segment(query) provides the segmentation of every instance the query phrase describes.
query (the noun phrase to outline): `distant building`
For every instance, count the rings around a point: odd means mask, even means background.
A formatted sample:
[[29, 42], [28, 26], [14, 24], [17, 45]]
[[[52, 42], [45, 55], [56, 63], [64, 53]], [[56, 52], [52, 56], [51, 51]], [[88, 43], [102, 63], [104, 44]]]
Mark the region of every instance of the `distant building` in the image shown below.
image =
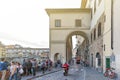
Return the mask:
[[39, 56], [40, 58], [41, 53], [48, 53], [49, 55], [49, 48], [31, 48], [23, 47], [20, 45], [7, 45], [6, 48], [7, 57], [10, 58], [15, 58], [20, 57], [27, 58], [27, 57], [31, 58], [38, 57]]
[[4, 57], [5, 59], [6, 55], [6, 50], [5, 45], [3, 45], [0, 41], [0, 58], [3, 58]]

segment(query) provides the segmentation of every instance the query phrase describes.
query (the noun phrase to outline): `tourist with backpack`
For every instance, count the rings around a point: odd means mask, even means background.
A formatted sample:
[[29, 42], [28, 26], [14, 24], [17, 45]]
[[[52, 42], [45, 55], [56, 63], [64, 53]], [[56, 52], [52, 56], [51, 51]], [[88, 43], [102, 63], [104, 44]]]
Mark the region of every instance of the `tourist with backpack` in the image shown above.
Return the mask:
[[6, 73], [7, 69], [7, 65], [5, 61], [5, 58], [2, 58], [0, 62], [0, 71], [2, 74], [1, 80], [5, 80]]

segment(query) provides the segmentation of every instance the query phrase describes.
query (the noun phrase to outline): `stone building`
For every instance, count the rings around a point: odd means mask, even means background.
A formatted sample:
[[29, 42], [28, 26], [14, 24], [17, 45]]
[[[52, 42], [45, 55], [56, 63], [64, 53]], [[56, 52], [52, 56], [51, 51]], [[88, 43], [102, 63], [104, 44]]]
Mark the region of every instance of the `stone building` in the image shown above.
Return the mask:
[[112, 29], [113, 27], [112, 32], [113, 42], [112, 40], [113, 44], [113, 52], [114, 58], [112, 62], [113, 63], [113, 67], [115, 67], [117, 74], [118, 72], [118, 77], [120, 80], [120, 45], [119, 47], [120, 43], [120, 36], [119, 38], [120, 32], [120, 26], [119, 28], [120, 22], [120, 4], [119, 6], [120, 0], [112, 0], [112, 10], [113, 8], [112, 13], [112, 20], [113, 18], [112, 23]]
[[6, 56], [6, 52], [5, 45], [0, 42], [0, 58], [5, 58]]
[[71, 8], [69, 9], [46, 9], [47, 12], [49, 16], [50, 20], [50, 54], [51, 52], [50, 56], [53, 61], [56, 61], [58, 59], [62, 60], [63, 62], [68, 61], [72, 59], [72, 36], [75, 35], [80, 35], [85, 38], [86, 43], [89, 43], [88, 39], [90, 27], [91, 15], [91, 9], [87, 8], [87, 9], [74, 8], [76, 9]]
[[120, 6], [119, 4], [120, 0], [82, 0], [80, 8], [54, 9], [46, 9], [47, 14], [48, 12], [50, 23], [50, 56], [52, 60], [56, 60], [56, 58], [61, 58], [61, 55], [64, 61], [68, 61], [70, 60], [72, 55], [71, 53], [72, 47], [72, 43], [71, 36], [74, 35], [78, 35], [83, 37], [85, 39], [84, 40], [81, 45], [80, 44], [77, 50], [79, 54], [80, 53], [82, 58], [87, 60], [88, 62], [89, 60], [89, 65], [95, 69], [101, 72], [105, 72], [106, 68], [115, 68], [119, 76], [120, 74], [120, 67], [119, 69], [120, 63], [120, 56], [119, 52], [120, 48], [119, 46], [120, 42], [119, 43], [120, 39], [119, 34], [120, 34], [119, 30], [120, 30], [119, 26], [120, 24], [119, 19], [120, 15]]
[[[23, 47], [20, 45], [7, 45], [6, 48], [6, 58], [11, 59], [15, 59], [15, 60], [19, 58], [19, 60], [22, 59], [22, 60], [26, 58], [32, 58], [41, 59], [41, 54], [45, 54], [49, 55], [49, 48], [35, 48]], [[49, 57], [48, 55], [47, 57]]]

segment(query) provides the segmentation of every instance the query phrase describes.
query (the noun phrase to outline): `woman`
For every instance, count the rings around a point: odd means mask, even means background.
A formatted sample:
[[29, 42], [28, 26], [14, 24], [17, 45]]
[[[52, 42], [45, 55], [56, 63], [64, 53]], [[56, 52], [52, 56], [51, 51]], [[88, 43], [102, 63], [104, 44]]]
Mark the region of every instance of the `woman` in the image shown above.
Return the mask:
[[10, 75], [9, 80], [14, 80], [12, 79], [17, 80], [17, 67], [14, 61], [11, 62], [10, 71]]
[[21, 75], [19, 71], [22, 67], [22, 64], [21, 66], [19, 62], [16, 62], [17, 72], [17, 80], [21, 80]]

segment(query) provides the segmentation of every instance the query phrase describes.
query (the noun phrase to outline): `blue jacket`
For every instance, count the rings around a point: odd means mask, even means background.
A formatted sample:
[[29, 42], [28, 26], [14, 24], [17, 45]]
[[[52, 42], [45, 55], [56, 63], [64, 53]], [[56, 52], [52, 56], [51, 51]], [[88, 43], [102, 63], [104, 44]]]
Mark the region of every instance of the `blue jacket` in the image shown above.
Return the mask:
[[4, 62], [0, 62], [0, 71], [5, 70], [7, 70], [7, 64]]

